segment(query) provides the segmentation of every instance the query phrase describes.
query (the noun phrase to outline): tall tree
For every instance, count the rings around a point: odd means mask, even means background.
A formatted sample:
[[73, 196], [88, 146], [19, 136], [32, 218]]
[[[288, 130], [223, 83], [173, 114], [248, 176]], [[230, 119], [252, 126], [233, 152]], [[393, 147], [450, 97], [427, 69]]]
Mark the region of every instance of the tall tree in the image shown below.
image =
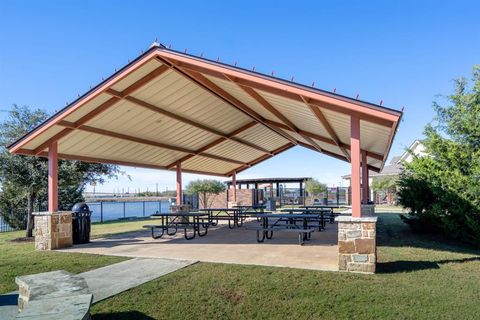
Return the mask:
[[[48, 114], [42, 110], [14, 105], [11, 110], [7, 119], [0, 124], [0, 182], [2, 186], [2, 192], [0, 196], [0, 213], [4, 218], [6, 222], [17, 228], [26, 228], [26, 237], [32, 237], [33, 221], [32, 214], [35, 207], [45, 208], [47, 200], [47, 179], [48, 171], [46, 159], [38, 157], [15, 155], [10, 154], [5, 147], [36, 127], [48, 118]], [[82, 193], [86, 185], [94, 181], [100, 183], [104, 182], [105, 177], [113, 178], [120, 172], [118, 166], [105, 164], [86, 163], [78, 161], [61, 161], [59, 163], [59, 210], [69, 210], [74, 203], [83, 199]]]
[[310, 197], [314, 197], [318, 196], [323, 193], [327, 190], [327, 185], [317, 180], [318, 179], [310, 178], [312, 179], [308, 179], [305, 183], [305, 189], [308, 193]]
[[186, 194], [198, 194], [200, 203], [203, 208], [210, 208], [212, 204], [214, 199], [211, 195], [217, 195], [224, 191], [225, 191], [226, 187], [224, 183], [217, 180], [201, 179], [192, 181], [187, 185], [186, 190]]
[[446, 105], [435, 102], [434, 105], [437, 115], [433, 122], [426, 127], [424, 143], [427, 156], [421, 157], [415, 157], [411, 163], [406, 164], [406, 168], [399, 181], [399, 202], [411, 210], [411, 219], [407, 220], [418, 228], [427, 227], [443, 232], [449, 236], [480, 245], [480, 110], [480, 69], [474, 67], [472, 83], [463, 78], [455, 80], [454, 93], [446, 97]]

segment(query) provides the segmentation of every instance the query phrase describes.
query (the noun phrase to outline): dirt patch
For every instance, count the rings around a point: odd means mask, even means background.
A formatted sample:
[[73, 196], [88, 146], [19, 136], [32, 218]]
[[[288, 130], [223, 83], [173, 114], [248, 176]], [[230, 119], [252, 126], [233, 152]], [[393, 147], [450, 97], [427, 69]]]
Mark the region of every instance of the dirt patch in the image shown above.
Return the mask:
[[34, 242], [35, 237], [19, 237], [21, 238], [17, 238], [10, 240], [10, 242], [17, 243]]
[[239, 303], [240, 303], [244, 296], [243, 292], [233, 291], [225, 287], [215, 288], [215, 292], [229, 301], [233, 304], [235, 305]]

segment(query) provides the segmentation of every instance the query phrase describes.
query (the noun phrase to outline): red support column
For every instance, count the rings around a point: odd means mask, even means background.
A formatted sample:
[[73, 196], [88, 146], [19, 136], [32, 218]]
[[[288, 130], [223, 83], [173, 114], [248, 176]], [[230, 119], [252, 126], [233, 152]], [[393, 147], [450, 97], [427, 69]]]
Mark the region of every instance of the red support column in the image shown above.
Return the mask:
[[182, 162], [178, 161], [176, 163], [176, 203], [177, 205], [181, 205], [182, 203], [182, 180], [181, 163]]
[[234, 171], [232, 175], [232, 194], [233, 202], [236, 202], [237, 201], [236, 192], [236, 172]]
[[360, 175], [360, 118], [356, 115], [351, 115], [351, 136], [350, 140], [351, 166], [351, 187], [352, 213], [352, 217], [361, 217]]
[[367, 162], [367, 158], [366, 151], [362, 151], [362, 198], [362, 202], [363, 204], [367, 204], [369, 200], [369, 178]]
[[57, 142], [53, 142], [48, 149], [48, 212], [54, 212], [58, 211], [58, 159]]

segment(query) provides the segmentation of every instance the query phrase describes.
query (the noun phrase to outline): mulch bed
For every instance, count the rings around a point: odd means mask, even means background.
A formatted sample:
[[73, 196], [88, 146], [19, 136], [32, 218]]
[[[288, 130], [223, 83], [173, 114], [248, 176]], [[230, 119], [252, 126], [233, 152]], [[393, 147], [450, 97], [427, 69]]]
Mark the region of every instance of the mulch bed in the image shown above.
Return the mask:
[[34, 237], [19, 237], [21, 238], [16, 238], [9, 241], [11, 242], [17, 243], [34, 242]]

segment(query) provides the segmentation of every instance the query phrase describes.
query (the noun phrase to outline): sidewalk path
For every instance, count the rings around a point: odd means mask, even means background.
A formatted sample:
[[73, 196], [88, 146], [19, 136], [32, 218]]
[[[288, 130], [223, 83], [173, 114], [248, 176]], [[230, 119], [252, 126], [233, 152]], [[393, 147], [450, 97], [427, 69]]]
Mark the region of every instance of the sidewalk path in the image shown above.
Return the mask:
[[85, 279], [93, 295], [93, 303], [97, 302], [157, 278], [175, 271], [195, 263], [198, 261], [186, 260], [178, 260], [158, 258], [137, 258], [125, 261], [93, 270], [79, 274]]
[[[180, 260], [157, 258], [135, 258], [130, 260], [125, 261], [93, 270], [79, 274], [85, 279], [93, 296], [93, 303], [97, 302], [155, 279], [198, 262], [193, 260]], [[18, 292], [11, 292], [11, 293], [0, 295], [0, 319], [14, 319], [18, 313], [17, 301], [18, 297]]]

